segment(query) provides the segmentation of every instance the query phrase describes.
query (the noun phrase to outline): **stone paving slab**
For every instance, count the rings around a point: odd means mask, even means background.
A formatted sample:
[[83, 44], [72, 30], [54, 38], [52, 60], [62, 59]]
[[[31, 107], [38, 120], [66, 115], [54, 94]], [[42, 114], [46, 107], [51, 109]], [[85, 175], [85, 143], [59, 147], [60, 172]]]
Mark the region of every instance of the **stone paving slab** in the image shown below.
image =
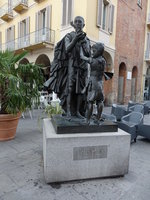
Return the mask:
[[[16, 137], [14, 140], [4, 142], [0, 142], [0, 200], [74, 200], [150, 200], [150, 141], [139, 136], [138, 137], [137, 142], [132, 144], [131, 148], [129, 168], [129, 173], [123, 177], [104, 179], [94, 179], [90, 180], [69, 182], [57, 184], [46, 184], [44, 179], [43, 172], [42, 139], [42, 129], [39, 125], [38, 119], [39, 119], [43, 110], [35, 110], [33, 120], [31, 120], [29, 115], [24, 119], [20, 119]], [[146, 115], [143, 120], [150, 124], [150, 115]], [[110, 108], [105, 108], [106, 112], [110, 112]]]
[[18, 187], [15, 183], [13, 179], [11, 179], [8, 175], [4, 174], [0, 174], [0, 183], [1, 181], [0, 186], [0, 193], [1, 195], [5, 195], [5, 194], [14, 190], [18, 188]]

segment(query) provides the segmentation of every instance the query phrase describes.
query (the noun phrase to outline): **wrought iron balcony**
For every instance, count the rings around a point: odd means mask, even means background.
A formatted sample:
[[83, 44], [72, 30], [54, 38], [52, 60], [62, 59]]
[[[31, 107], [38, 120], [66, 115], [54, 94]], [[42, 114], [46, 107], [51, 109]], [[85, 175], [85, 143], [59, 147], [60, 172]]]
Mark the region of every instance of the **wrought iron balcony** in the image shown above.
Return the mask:
[[6, 4], [5, 4], [1, 7], [0, 8], [0, 18], [4, 21], [8, 22], [13, 19], [13, 14], [12, 7], [8, 6], [7, 2]]
[[38, 30], [22, 37], [16, 39], [12, 41], [5, 43], [0, 46], [1, 50], [3, 51], [7, 49], [15, 51], [17, 53], [18, 53], [25, 49], [25, 50], [30, 51], [37, 50], [37, 49], [46, 47], [49, 48], [54, 48], [55, 38], [55, 31], [47, 28], [43, 28], [43, 29]]
[[11, 50], [9, 51], [14, 51], [15, 49], [15, 40], [11, 40], [13, 41], [10, 41], [6, 43], [1, 44], [0, 47], [0, 51]]
[[145, 54], [145, 61], [146, 61], [150, 62], [150, 51], [146, 51]]
[[13, 10], [14, 10], [18, 13], [22, 13], [22, 12], [27, 10], [28, 8], [28, 0], [14, 0], [13, 3]]

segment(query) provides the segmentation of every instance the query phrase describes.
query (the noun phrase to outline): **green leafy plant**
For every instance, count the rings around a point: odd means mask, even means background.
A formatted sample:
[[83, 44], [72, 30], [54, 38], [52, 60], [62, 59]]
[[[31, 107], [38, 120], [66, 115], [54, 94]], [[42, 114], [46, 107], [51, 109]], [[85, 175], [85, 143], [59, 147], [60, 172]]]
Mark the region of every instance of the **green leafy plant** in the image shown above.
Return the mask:
[[38, 118], [38, 125], [39, 129], [41, 132], [42, 134], [42, 125], [43, 119], [48, 117], [49, 118], [53, 117], [51, 116], [57, 114], [62, 114], [63, 112], [63, 111], [60, 105], [59, 104], [59, 103], [54, 104], [56, 105], [50, 105], [46, 106], [43, 112], [42, 111], [42, 115]]
[[43, 80], [43, 76], [41, 72], [40, 66], [37, 65], [32, 63], [24, 64], [19, 64], [19, 61], [23, 59], [23, 58], [27, 53], [28, 52], [24, 52], [18, 55], [13, 54], [15, 53], [8, 51], [2, 52], [0, 52], [0, 108], [0, 113], [3, 114], [15, 114], [19, 112], [22, 112], [26, 110], [26, 108], [31, 108], [33, 100], [39, 101], [39, 90], [42, 85]]
[[57, 102], [55, 106], [51, 105], [46, 106], [45, 111], [45, 112], [48, 116], [49, 117], [50, 117], [55, 114], [62, 114], [63, 112], [63, 111], [60, 105], [59, 106], [59, 102], [58, 104]]

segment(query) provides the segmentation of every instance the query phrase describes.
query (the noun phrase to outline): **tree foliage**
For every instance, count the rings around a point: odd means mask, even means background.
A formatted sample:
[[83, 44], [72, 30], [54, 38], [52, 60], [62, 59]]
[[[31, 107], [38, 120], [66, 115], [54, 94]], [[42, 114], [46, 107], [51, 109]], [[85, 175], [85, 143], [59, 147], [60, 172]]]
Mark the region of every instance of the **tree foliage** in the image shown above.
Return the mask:
[[0, 101], [1, 109], [0, 113], [4, 113], [15, 114], [19, 112], [22, 112], [26, 110], [26, 108], [31, 108], [34, 99], [34, 101], [39, 101], [39, 90], [42, 85], [43, 79], [43, 75], [42, 75], [40, 66], [37, 65], [32, 63], [24, 64], [19, 64], [19, 62], [27, 53], [28, 52], [24, 52], [18, 55], [13, 54], [15, 53], [8, 51], [2, 52], [0, 52]]

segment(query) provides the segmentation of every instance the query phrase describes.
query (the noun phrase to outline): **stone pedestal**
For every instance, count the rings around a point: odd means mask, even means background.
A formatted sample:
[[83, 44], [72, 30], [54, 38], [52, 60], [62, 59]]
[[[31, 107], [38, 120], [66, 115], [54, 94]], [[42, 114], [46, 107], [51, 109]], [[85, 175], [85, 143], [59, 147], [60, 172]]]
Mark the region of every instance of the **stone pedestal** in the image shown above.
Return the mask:
[[51, 121], [56, 132], [56, 134], [65, 134], [70, 133], [68, 134], [83, 133], [88, 133], [92, 134], [98, 132], [96, 133], [109, 132], [117, 132], [118, 130], [118, 125], [115, 123], [111, 121], [106, 120], [101, 122], [100, 121], [100, 125], [96, 124], [93, 120], [91, 125], [90, 123], [90, 127], [85, 121], [85, 119], [80, 119], [76, 117], [71, 117], [71, 120], [69, 120], [65, 117], [59, 114], [60, 115], [56, 115], [52, 116], [52, 117]]
[[93, 133], [63, 134], [56, 134], [50, 119], [44, 119], [43, 124], [43, 146], [44, 168], [44, 173], [45, 179], [47, 183], [54, 182], [58, 182], [74, 180], [105, 177], [121, 176], [127, 173], [129, 165], [130, 141], [130, 135], [122, 130], [118, 129], [118, 132]]

